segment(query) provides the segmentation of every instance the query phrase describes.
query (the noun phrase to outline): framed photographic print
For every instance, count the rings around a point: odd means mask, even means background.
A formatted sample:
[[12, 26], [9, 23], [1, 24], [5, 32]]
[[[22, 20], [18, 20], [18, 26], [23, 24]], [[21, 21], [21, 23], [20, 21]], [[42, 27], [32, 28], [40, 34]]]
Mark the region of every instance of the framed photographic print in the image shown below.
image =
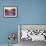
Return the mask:
[[16, 17], [17, 15], [17, 7], [4, 7], [4, 17]]

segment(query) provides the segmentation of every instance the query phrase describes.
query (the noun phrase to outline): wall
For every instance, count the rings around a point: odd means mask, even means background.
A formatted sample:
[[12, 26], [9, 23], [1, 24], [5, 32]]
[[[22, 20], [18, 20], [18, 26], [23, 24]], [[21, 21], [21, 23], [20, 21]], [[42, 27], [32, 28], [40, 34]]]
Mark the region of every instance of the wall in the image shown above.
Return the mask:
[[[0, 44], [7, 44], [8, 42], [7, 35], [8, 37], [9, 32], [12, 32], [10, 31], [15, 32], [16, 32], [17, 35], [18, 30], [17, 29], [17, 25], [20, 24], [46, 24], [46, 0], [8, 0], [10, 1], [6, 0], [0, 0]], [[5, 6], [16, 6], [18, 9], [18, 16], [15, 18], [4, 18], [3, 15], [3, 7]], [[16, 42], [17, 44], [17, 40], [16, 38]]]
[[[18, 4], [17, 5], [18, 1], [19, 0], [8, 0], [10, 1], [6, 0], [0, 0], [0, 44], [7, 44], [9, 42], [8, 38], [8, 34], [11, 32], [16, 32], [16, 36], [18, 34], [17, 31], [18, 33], [17, 29], [17, 25], [18, 17], [16, 18], [4, 18], [3, 12], [3, 8], [6, 6], [16, 6], [17, 8]], [[17, 39], [19, 38], [17, 38], [15, 42], [18, 43]]]

